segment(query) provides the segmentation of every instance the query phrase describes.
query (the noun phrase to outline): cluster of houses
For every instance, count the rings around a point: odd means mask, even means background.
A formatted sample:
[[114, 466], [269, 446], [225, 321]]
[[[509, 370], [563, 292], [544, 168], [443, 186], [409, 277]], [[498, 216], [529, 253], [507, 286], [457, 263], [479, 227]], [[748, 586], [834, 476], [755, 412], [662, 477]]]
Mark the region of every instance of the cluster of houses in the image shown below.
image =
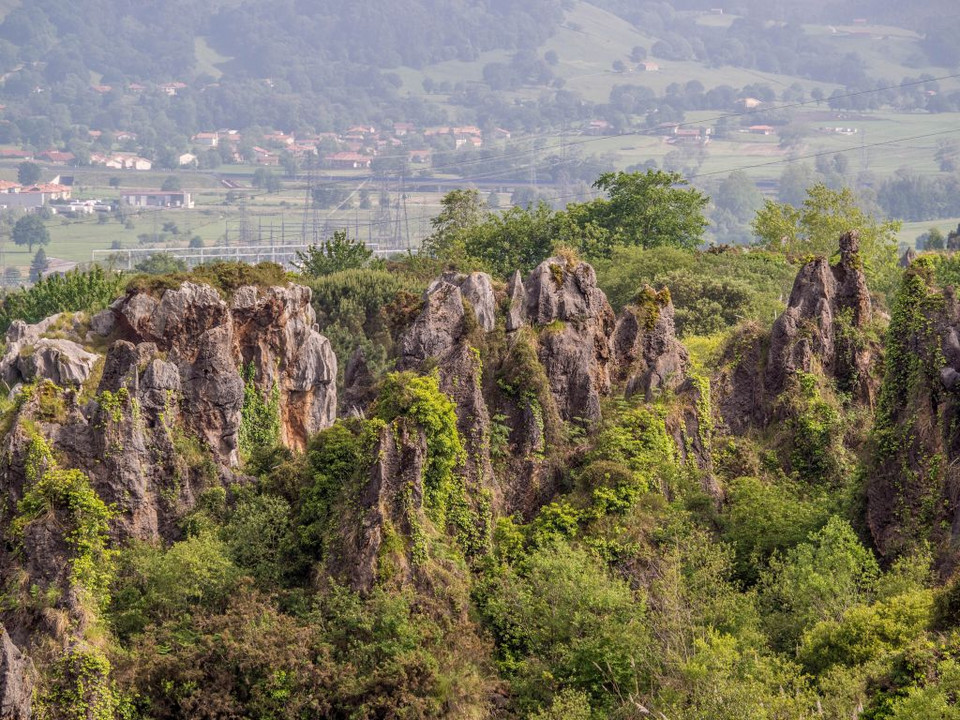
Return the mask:
[[[282, 153], [288, 153], [299, 161], [319, 156], [325, 167], [332, 169], [368, 169], [378, 156], [389, 155], [393, 157], [406, 155], [407, 160], [412, 163], [425, 165], [431, 162], [432, 148], [423, 146], [440, 145], [440, 138], [451, 138], [454, 149], [469, 148], [480, 148], [484, 146], [484, 132], [477, 126], [442, 126], [422, 128], [407, 122], [396, 122], [388, 129], [380, 129], [371, 125], [355, 125], [342, 133], [326, 132], [293, 135], [281, 132], [273, 132], [262, 136], [262, 142], [248, 147], [247, 152], [253, 152], [253, 157], [245, 157], [239, 152], [244, 136], [238, 131], [230, 129], [198, 133], [191, 138], [196, 152], [228, 146], [235, 162], [251, 162], [258, 165], [273, 166], [280, 164]], [[180, 157], [181, 166], [196, 163], [197, 155], [190, 153]], [[494, 132], [498, 139], [510, 139], [510, 131], [497, 128]]]
[[0, 208], [7, 209], [17, 209], [29, 212], [35, 211], [47, 204], [54, 202], [60, 203], [71, 200], [71, 186], [59, 182], [43, 183], [24, 186], [12, 181], [0, 180]]

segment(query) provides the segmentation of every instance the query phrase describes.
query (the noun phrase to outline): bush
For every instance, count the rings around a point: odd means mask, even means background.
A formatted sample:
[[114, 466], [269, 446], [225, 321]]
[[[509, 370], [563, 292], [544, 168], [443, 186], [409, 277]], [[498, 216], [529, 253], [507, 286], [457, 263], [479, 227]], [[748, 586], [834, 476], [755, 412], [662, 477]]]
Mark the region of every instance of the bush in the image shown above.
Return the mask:
[[645, 606], [642, 597], [636, 596], [624, 582], [611, 577], [596, 559], [579, 549], [560, 542], [533, 552], [516, 568], [503, 568], [491, 581], [484, 595], [483, 610], [497, 640], [502, 669], [513, 677], [516, 701], [521, 710], [536, 710], [566, 688], [588, 695], [596, 708], [610, 708], [614, 699], [614, 688], [636, 688], [646, 655], [650, 652], [650, 639], [644, 624]]
[[634, 248], [616, 248], [610, 260], [598, 260], [595, 264], [600, 285], [616, 309], [631, 301], [645, 285], [669, 288], [674, 305], [678, 335], [709, 335], [729, 328], [744, 320], [755, 320], [767, 326], [784, 307], [783, 299], [789, 296], [797, 270], [778, 254], [760, 251], [690, 252], [669, 246], [645, 250]]
[[0, 306], [0, 332], [5, 331], [14, 320], [21, 319], [29, 323], [35, 323], [55, 313], [83, 311], [93, 313], [103, 309], [123, 293], [124, 280], [121, 275], [106, 271], [97, 265], [86, 271], [73, 270], [63, 275], [52, 275], [37, 282], [29, 289], [18, 290], [5, 295]]
[[210, 285], [227, 298], [240, 287], [251, 285], [260, 287], [285, 286], [289, 283], [289, 276], [281, 266], [274, 263], [264, 262], [254, 265], [241, 262], [227, 261], [220, 261], [201, 265], [187, 272], [153, 276], [138, 275], [129, 280], [126, 288], [128, 292], [142, 292], [160, 295], [165, 289], [177, 289], [185, 282], [191, 282]]

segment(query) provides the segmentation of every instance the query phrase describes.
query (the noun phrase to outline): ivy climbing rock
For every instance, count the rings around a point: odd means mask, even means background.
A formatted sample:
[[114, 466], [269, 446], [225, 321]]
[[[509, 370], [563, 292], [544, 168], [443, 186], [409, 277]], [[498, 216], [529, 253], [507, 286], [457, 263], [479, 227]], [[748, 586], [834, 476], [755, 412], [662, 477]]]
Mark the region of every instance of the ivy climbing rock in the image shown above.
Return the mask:
[[[405, 583], [410, 582], [417, 559], [415, 554], [424, 552], [422, 532], [425, 521], [423, 482], [427, 459], [427, 441], [423, 430], [408, 423], [383, 425], [374, 452], [375, 461], [370, 469], [366, 485], [359, 490], [358, 501], [350, 504], [350, 511], [340, 519], [339, 530], [335, 535], [337, 545], [329, 555], [327, 571], [358, 591], [369, 591], [379, 579]], [[404, 543], [395, 541], [400, 536], [411, 538], [409, 553], [404, 550]]]
[[957, 334], [960, 329], [960, 301], [951, 287], [941, 291], [934, 282], [934, 269], [928, 258], [921, 256], [906, 270], [894, 305], [886, 343], [885, 373], [879, 394], [872, 437], [872, 454], [865, 473], [867, 506], [866, 519], [875, 545], [882, 555], [892, 557], [912, 551], [919, 543], [929, 542], [938, 552], [941, 567], [948, 570], [960, 563], [957, 544], [960, 533], [960, 476], [955, 468], [960, 457], [960, 397], [954, 378], [960, 368]]
[[[489, 312], [491, 329], [493, 320], [492, 285], [488, 275], [475, 273], [469, 276], [447, 274], [434, 281], [425, 292], [423, 310], [400, 339], [400, 356], [397, 363], [398, 370], [420, 370], [434, 363], [439, 374], [440, 389], [452, 398], [456, 407], [459, 431], [467, 448], [465, 471], [469, 483], [476, 487], [490, 487], [493, 480], [489, 450], [490, 417], [483, 391], [483, 364], [481, 360], [481, 347], [484, 343], [485, 329], [483, 319]], [[473, 298], [478, 299], [477, 305], [466, 299], [461, 286], [470, 287]], [[487, 308], [486, 292], [473, 292], [478, 288], [489, 289], [490, 302]]]

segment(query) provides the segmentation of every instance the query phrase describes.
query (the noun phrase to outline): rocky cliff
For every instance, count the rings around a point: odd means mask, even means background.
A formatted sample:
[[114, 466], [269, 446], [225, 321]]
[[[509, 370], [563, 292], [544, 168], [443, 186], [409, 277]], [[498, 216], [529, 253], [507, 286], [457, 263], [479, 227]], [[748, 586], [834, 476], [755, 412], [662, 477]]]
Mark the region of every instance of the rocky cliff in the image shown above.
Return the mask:
[[52, 605], [5, 619], [13, 637], [0, 630], [0, 718], [29, 718], [31, 664], [14, 642], [29, 650], [33, 636], [51, 635], [63, 642], [83, 636], [90, 624], [90, 594], [99, 582], [96, 568], [102, 543], [177, 538], [180, 522], [204, 489], [234, 482], [246, 417], [245, 398], [259, 394], [265, 406], [275, 405], [277, 439], [294, 450], [304, 448], [307, 438], [335, 420], [337, 363], [328, 341], [316, 329], [309, 288], [293, 285], [282, 287], [241, 287], [227, 299], [209, 286], [187, 283], [159, 292], [132, 291], [90, 321], [78, 314], [54, 316], [32, 326], [18, 321], [9, 328], [0, 374], [15, 396], [0, 462], [0, 520], [7, 543], [0, 550], [0, 569], [6, 593], [41, 593]]
[[826, 257], [814, 257], [800, 269], [784, 311], [776, 320], [769, 334], [758, 328], [743, 327], [730, 345], [717, 384], [721, 413], [726, 424], [735, 433], [743, 432], [750, 427], [767, 423], [777, 412], [777, 399], [801, 373], [812, 373], [833, 383], [838, 391], [849, 395], [857, 402], [872, 407], [878, 384], [875, 369], [879, 341], [869, 339], [868, 332], [873, 316], [872, 305], [859, 252], [859, 235], [851, 231], [839, 239], [839, 261], [831, 265]]
[[885, 373], [879, 395], [866, 478], [867, 524], [878, 551], [890, 557], [909, 552], [926, 540], [937, 550], [941, 566], [947, 572], [960, 561], [955, 545], [960, 537], [960, 476], [956, 469], [960, 454], [960, 304], [953, 288], [938, 289], [929, 259], [920, 257], [908, 268], [894, 306], [886, 341]]

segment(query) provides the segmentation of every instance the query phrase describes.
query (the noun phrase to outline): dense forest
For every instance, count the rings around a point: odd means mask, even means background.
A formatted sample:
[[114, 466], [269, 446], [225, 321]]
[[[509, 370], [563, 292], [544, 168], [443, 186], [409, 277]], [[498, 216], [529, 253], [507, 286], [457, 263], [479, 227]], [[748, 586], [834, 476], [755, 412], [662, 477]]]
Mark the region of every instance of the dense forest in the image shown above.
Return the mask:
[[450, 192], [421, 254], [380, 259], [342, 232], [300, 254], [296, 271], [224, 262], [190, 269], [152, 260], [125, 277], [98, 269], [52, 276], [2, 298], [0, 322], [7, 330], [0, 374], [13, 392], [4, 400], [0, 501], [0, 709], [16, 720], [208, 718], [532, 718], [536, 720], [806, 718], [960, 718], [960, 592], [956, 469], [960, 310], [953, 288], [960, 266], [949, 251], [896, 258], [895, 225], [865, 214], [850, 191], [812, 185], [798, 205], [767, 201], [753, 217], [756, 247], [700, 249], [707, 198], [674, 175], [652, 171], [600, 175], [597, 199], [556, 211], [545, 205], [492, 212], [474, 190]]

